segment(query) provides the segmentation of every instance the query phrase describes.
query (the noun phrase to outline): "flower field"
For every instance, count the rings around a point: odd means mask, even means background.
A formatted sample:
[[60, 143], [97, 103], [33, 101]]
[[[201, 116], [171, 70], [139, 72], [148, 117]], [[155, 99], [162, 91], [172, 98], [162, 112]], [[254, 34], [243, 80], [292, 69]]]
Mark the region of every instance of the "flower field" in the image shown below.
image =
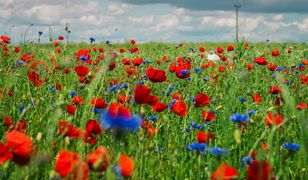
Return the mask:
[[306, 179], [308, 175], [308, 70], [308, 55], [307, 44], [291, 43], [216, 43], [139, 43], [135, 39], [123, 44], [103, 43], [95, 43], [95, 39], [91, 38], [89, 43], [68, 43], [62, 35], [49, 44], [10, 44], [10, 38], [3, 35], [0, 41], [1, 48], [0, 53], [0, 116], [0, 175], [1, 179], [238, 179]]

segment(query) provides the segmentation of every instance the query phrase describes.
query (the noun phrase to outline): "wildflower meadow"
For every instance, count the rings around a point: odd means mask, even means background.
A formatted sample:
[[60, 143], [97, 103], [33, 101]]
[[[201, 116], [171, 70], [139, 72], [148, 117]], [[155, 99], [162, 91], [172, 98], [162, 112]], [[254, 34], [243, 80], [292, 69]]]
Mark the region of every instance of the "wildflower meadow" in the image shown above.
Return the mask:
[[[1, 35], [0, 65], [0, 179], [7, 179], [189, 179], [308, 179], [308, 108], [308, 47], [306, 43], [257, 43], [246, 41], [235, 43], [165, 43], [154, 42], [139, 43], [137, 39], [121, 43], [115, 43], [111, 41], [97, 42], [95, 38], [89, 38], [87, 43], [79, 43], [69, 42], [66, 36], [59, 36], [51, 39], [50, 43], [26, 43], [12, 44], [9, 36]], [[45, 32], [39, 32], [39, 37]]]

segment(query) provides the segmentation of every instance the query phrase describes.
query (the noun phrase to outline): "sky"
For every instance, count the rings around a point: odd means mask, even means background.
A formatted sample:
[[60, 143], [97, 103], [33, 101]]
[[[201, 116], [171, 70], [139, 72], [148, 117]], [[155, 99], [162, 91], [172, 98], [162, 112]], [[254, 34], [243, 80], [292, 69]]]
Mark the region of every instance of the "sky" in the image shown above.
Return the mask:
[[[26, 40], [36, 40], [38, 37], [38, 31], [43, 31], [41, 42], [48, 42], [49, 38], [49, 29], [51, 27], [55, 38], [59, 35], [65, 35], [64, 25], [69, 23], [71, 32], [69, 38], [74, 41], [88, 41], [90, 37], [96, 38], [96, 42], [102, 42], [108, 40], [114, 43], [123, 42], [134, 38], [137, 42], [159, 41], [164, 42], [235, 42], [235, 28], [236, 20], [235, 15], [234, 0], [88, 0], [10, 0], [0, 0], [0, 35], [6, 34], [12, 38], [14, 43], [22, 40], [21, 36], [27, 30]], [[308, 0], [240, 0], [241, 7], [239, 11], [239, 37], [249, 41], [262, 42], [269, 40], [273, 42], [284, 42], [289, 41], [308, 42]], [[29, 27], [30, 23], [34, 25]]]

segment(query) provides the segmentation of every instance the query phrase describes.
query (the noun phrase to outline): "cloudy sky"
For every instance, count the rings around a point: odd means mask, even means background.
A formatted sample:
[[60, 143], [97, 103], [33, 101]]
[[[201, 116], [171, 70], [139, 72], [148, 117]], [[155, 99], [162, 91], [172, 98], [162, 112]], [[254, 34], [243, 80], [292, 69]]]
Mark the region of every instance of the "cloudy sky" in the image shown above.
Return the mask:
[[[48, 42], [48, 30], [50, 26], [53, 30], [55, 36], [64, 35], [64, 24], [70, 23], [72, 33], [70, 34], [70, 38], [75, 41], [87, 41], [89, 37], [93, 37], [98, 41], [122, 42], [126, 39], [134, 39], [139, 42], [154, 41], [183, 42], [234, 41], [235, 37], [235, 13], [233, 0], [88, 0], [12, 0], [0, 0], [0, 34], [7, 34], [17, 42], [21, 40], [21, 35], [30, 24], [34, 24], [28, 31], [27, 39], [32, 39], [37, 38], [39, 30], [43, 32], [42, 41]], [[280, 42], [289, 41], [293, 41], [308, 42], [308, 0], [243, 0], [239, 15], [239, 28], [240, 36], [251, 41], [265, 41], [267, 40]]]

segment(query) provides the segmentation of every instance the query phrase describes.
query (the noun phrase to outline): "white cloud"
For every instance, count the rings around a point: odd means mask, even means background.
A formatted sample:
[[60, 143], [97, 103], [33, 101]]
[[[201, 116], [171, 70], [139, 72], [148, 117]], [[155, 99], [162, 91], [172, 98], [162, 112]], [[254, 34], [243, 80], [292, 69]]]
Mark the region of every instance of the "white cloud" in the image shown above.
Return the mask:
[[125, 14], [129, 9], [131, 7], [127, 4], [122, 4], [110, 2], [108, 5], [107, 9], [108, 13], [108, 15], [121, 15]]
[[275, 21], [282, 21], [284, 19], [284, 15], [282, 14], [278, 14], [274, 16], [273, 19]]
[[145, 25], [152, 25], [154, 22], [154, 16], [152, 15], [150, 16], [134, 16], [136, 17], [132, 16], [129, 16], [128, 19], [131, 23], [141, 23]]
[[303, 32], [308, 32], [308, 18], [305, 19], [300, 23], [297, 25], [299, 30]]

